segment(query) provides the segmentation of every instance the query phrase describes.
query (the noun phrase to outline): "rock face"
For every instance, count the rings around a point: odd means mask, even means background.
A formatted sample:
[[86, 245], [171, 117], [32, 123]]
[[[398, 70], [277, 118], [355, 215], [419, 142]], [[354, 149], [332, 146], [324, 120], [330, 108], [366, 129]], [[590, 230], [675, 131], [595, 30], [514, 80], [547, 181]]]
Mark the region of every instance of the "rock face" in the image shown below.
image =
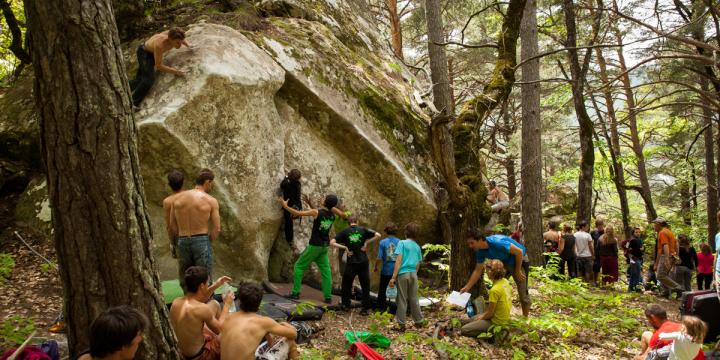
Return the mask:
[[[163, 277], [176, 276], [175, 261], [171, 259], [162, 219], [161, 201], [168, 193], [163, 176], [170, 168], [180, 168], [191, 178], [203, 166], [216, 172], [216, 189], [213, 194], [221, 203], [222, 235], [214, 245], [217, 274], [226, 273], [240, 279], [287, 279], [291, 273], [295, 254], [306, 246], [311, 219], [296, 222], [296, 243], [293, 252], [281, 232], [282, 214], [276, 201], [278, 186], [286, 171], [296, 167], [303, 173], [303, 191], [316, 198], [326, 193], [335, 193], [369, 226], [378, 229], [391, 220], [401, 224], [414, 220], [420, 221], [425, 230], [425, 241], [435, 235], [435, 210], [426, 179], [430, 178], [427, 161], [423, 158], [425, 121], [412, 110], [409, 100], [386, 98], [385, 92], [412, 91], [399, 74], [396, 80], [383, 69], [364, 68], [362, 64], [347, 63], [358, 59], [341, 59], [342, 45], [322, 24], [298, 19], [272, 19], [272, 31], [244, 35], [226, 26], [202, 23], [191, 26], [186, 33], [193, 49], [177, 51], [166, 56], [166, 62], [189, 72], [185, 78], [161, 75], [138, 116], [142, 170]], [[377, 79], [385, 81], [383, 90], [371, 82]]]
[[[296, 220], [295, 244], [286, 243], [282, 230], [282, 213], [276, 201], [280, 182], [286, 172], [295, 167], [302, 172], [303, 192], [314, 198], [335, 192], [363, 224], [380, 231], [389, 220], [401, 224], [418, 220], [424, 232], [419, 241], [432, 241], [437, 237], [436, 212], [429, 184], [433, 181], [426, 130], [427, 120], [413, 99], [415, 79], [404, 67], [397, 64], [391, 54], [357, 6], [362, 1], [266, 1], [261, 2], [269, 10], [280, 9], [300, 18], [274, 17], [266, 19], [262, 30], [241, 32], [227, 26], [199, 21], [187, 29], [187, 38], [192, 47], [172, 51], [164, 57], [167, 64], [187, 71], [184, 78], [159, 73], [154, 87], [137, 114], [141, 168], [153, 229], [156, 255], [162, 279], [177, 277], [177, 262], [171, 257], [161, 204], [170, 191], [166, 184], [166, 174], [172, 169], [181, 169], [186, 175], [186, 188], [191, 188], [194, 175], [203, 167], [211, 168], [217, 176], [212, 194], [220, 203], [222, 233], [215, 246], [215, 275], [227, 274], [236, 279], [289, 279], [296, 256], [307, 245], [312, 219]], [[33, 180], [23, 196], [23, 214], [45, 221], [47, 195], [42, 180]], [[134, 44], [129, 44], [126, 59], [129, 68], [135, 68]]]

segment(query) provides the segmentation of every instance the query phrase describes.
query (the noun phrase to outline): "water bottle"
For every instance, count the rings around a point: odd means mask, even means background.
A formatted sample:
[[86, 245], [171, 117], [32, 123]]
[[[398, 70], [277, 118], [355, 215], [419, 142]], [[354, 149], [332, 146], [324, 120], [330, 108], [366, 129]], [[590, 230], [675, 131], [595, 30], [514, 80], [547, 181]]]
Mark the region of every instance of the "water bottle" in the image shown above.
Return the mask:
[[397, 296], [397, 288], [395, 287], [388, 287], [386, 291], [386, 297], [389, 299], [395, 299]]
[[476, 314], [473, 306], [472, 301], [468, 301], [468, 302], [466, 305], [466, 312], [469, 318], [472, 319]]

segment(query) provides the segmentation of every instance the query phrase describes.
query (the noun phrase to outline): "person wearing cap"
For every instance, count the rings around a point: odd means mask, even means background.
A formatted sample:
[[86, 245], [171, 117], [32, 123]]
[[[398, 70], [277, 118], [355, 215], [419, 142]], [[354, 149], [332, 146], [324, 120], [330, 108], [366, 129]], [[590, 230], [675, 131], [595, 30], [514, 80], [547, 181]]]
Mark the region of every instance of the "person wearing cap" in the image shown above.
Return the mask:
[[669, 297], [671, 291], [676, 293], [679, 298], [683, 291], [682, 287], [674, 281], [671, 275], [674, 266], [672, 257], [677, 255], [677, 241], [673, 233], [668, 226], [667, 220], [661, 217], [657, 217], [653, 222], [654, 229], [658, 234], [657, 256], [653, 268], [656, 273], [657, 279], [663, 286], [663, 292], [662, 296]]
[[299, 299], [301, 286], [302, 281], [304, 274], [313, 262], [317, 265], [321, 274], [322, 282], [322, 289], [324, 297], [324, 301], [329, 304], [332, 302], [332, 283], [330, 263], [328, 255], [329, 237], [330, 231], [337, 216], [344, 218], [346, 217], [345, 213], [335, 207], [338, 202], [338, 196], [330, 194], [324, 197], [322, 201], [322, 207], [315, 209], [311, 203], [309, 210], [298, 210], [293, 208], [288, 205], [288, 201], [280, 197], [278, 200], [285, 210], [294, 216], [298, 217], [311, 216], [315, 218], [314, 220], [309, 244], [297, 260], [294, 266], [294, 283], [292, 292], [287, 296], [292, 299]]

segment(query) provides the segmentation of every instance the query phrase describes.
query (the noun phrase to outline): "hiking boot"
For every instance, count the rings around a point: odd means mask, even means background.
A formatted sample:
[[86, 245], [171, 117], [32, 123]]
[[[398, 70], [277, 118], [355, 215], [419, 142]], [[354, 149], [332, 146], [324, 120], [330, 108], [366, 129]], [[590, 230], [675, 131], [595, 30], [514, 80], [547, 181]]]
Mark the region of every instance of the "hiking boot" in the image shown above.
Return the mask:
[[300, 299], [299, 294], [291, 293], [290, 293], [285, 296], [285, 297], [289, 299], [295, 300], [299, 300]]

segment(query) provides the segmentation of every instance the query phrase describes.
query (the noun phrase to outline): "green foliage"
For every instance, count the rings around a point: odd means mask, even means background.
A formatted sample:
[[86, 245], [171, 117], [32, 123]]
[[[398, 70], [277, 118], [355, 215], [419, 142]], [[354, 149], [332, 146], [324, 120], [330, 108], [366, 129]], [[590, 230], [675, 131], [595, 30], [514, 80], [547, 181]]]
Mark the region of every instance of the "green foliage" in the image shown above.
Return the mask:
[[309, 310], [316, 308], [316, 305], [312, 302], [308, 301], [304, 301], [298, 304], [297, 303], [294, 313], [301, 316], [303, 315], [304, 311]]
[[303, 351], [300, 355], [300, 360], [316, 360], [331, 359], [330, 355], [326, 352], [319, 349], [313, 348], [308, 348]]
[[45, 263], [40, 264], [40, 268], [42, 272], [42, 273], [46, 274], [56, 269], [56, 265], [53, 263], [49, 263], [45, 262]]
[[372, 313], [369, 317], [370, 321], [370, 332], [377, 333], [381, 331], [381, 329], [386, 327], [390, 324], [393, 319], [394, 315], [385, 311], [383, 312], [376, 312]]
[[[9, 30], [4, 16], [0, 16], [0, 86], [4, 85], [4, 80], [13, 72], [20, 62], [9, 49], [9, 47], [12, 41], [12, 35]], [[18, 23], [23, 34], [23, 41], [24, 39], [26, 29], [24, 24], [26, 24], [23, 0], [8, 0], [12, 11], [18, 21]]]
[[8, 279], [9, 279], [12, 274], [15, 264], [15, 262], [12, 255], [7, 253], [0, 253], [0, 284], [4, 283]]
[[0, 327], [0, 339], [5, 344], [12, 346], [16, 346], [22, 344], [35, 329], [35, 325], [33, 319], [15, 315], [3, 321]]

